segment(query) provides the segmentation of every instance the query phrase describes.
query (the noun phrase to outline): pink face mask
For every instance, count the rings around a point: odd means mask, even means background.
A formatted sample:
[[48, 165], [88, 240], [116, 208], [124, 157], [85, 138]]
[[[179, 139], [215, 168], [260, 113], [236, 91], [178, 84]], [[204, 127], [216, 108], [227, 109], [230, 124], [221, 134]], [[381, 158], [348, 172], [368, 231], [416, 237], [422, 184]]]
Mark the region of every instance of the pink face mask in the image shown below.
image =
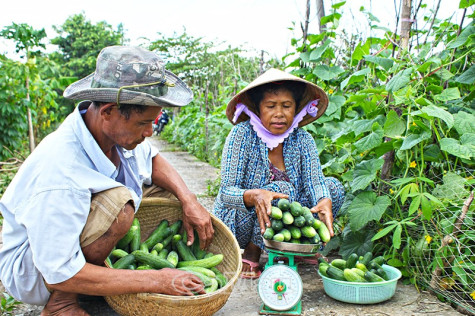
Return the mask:
[[250, 118], [250, 123], [260, 139], [265, 143], [267, 147], [271, 150], [276, 147], [285, 140], [299, 124], [307, 113], [313, 117], [317, 116], [318, 110], [317, 106], [319, 101], [320, 100], [316, 99], [309, 102], [307, 104], [294, 118], [292, 124], [287, 131], [282, 134], [278, 135], [272, 133], [265, 128], [262, 123], [259, 117], [251, 111], [249, 110], [247, 106], [242, 103], [238, 103], [236, 106], [236, 110], [233, 118], [233, 122], [236, 123], [238, 119], [242, 112], [246, 113]]

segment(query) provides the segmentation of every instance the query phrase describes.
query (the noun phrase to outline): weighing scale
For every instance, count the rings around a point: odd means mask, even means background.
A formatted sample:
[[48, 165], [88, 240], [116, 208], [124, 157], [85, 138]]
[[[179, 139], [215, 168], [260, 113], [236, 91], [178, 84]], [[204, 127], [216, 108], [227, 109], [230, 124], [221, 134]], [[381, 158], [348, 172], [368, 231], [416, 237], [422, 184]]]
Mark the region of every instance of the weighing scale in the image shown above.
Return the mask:
[[302, 309], [301, 299], [303, 291], [303, 284], [300, 276], [297, 271], [297, 265], [295, 261], [295, 256], [314, 256], [316, 251], [320, 248], [320, 244], [297, 244], [282, 242], [277, 242], [264, 239], [264, 243], [268, 251], [269, 257], [264, 270], [259, 278], [258, 285], [258, 292], [263, 302], [259, 314], [264, 315], [301, 315]]

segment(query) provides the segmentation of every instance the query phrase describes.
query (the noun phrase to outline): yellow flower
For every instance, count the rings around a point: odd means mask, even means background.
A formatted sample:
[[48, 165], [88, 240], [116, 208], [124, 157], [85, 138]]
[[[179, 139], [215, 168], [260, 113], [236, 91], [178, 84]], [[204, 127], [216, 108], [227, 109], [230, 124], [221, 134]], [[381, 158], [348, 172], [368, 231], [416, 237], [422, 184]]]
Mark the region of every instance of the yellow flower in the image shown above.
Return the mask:
[[394, 194], [394, 190], [393, 189], [389, 189], [390, 194]]
[[413, 120], [412, 125], [412, 126], [416, 126], [416, 124]]
[[411, 167], [409, 168], [415, 168], [417, 165], [418, 164], [414, 161], [412, 161], [409, 166]]
[[426, 240], [429, 245], [432, 240], [432, 237], [430, 235], [426, 235], [425, 237], [425, 241]]
[[333, 94], [334, 90], [333, 89], [329, 89], [328, 92], [329, 94]]
[[475, 292], [474, 290], [471, 294], [470, 292], [470, 296], [473, 297], [471, 298], [475, 300]]

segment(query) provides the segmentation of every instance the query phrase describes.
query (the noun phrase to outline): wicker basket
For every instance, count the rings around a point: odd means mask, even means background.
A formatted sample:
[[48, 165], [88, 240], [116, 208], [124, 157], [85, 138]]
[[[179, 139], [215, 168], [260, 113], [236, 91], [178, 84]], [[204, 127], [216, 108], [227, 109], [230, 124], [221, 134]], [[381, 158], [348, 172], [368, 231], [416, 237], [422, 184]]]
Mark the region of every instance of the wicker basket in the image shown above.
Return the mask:
[[[211, 214], [212, 221], [215, 233], [213, 240], [207, 251], [215, 253], [220, 253], [224, 255], [224, 260], [216, 267], [230, 280], [224, 287], [212, 293], [193, 296], [175, 296], [149, 293], [129, 294], [104, 297], [108, 304], [120, 315], [141, 315], [145, 316], [160, 315], [184, 315], [188, 316], [197, 315], [212, 315], [222, 308], [228, 299], [239, 276], [242, 267], [240, 249], [236, 239], [232, 233], [223, 222]], [[143, 200], [136, 216], [140, 221], [142, 241], [146, 239], [157, 226], [162, 219], [166, 219], [171, 223], [183, 217], [180, 202], [163, 198], [148, 198]]]

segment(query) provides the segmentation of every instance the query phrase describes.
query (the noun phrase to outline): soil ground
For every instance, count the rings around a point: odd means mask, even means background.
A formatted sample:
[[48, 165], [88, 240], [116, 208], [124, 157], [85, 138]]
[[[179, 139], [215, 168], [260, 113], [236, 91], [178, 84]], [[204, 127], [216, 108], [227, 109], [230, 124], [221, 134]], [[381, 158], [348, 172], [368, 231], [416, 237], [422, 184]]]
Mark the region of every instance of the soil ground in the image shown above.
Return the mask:
[[[448, 316], [463, 315], [455, 310], [449, 305], [441, 302], [434, 296], [426, 292], [419, 292], [414, 286], [398, 283], [395, 295], [389, 300], [381, 303], [369, 305], [358, 305], [343, 303], [333, 299], [326, 295], [323, 286], [321, 277], [317, 274], [316, 266], [307, 264], [300, 264], [297, 269], [303, 281], [302, 315], [366, 315], [395, 315], [408, 316], [435, 315]], [[157, 137], [152, 137], [150, 141], [157, 146], [162, 154], [178, 171], [184, 179], [189, 188], [198, 196], [201, 203], [209, 210], [213, 209], [214, 198], [206, 196], [208, 181], [214, 181], [218, 176], [218, 169], [214, 168], [208, 164], [200, 161], [186, 152], [180, 151]], [[257, 291], [258, 280], [238, 279], [233, 291], [225, 305], [214, 315], [229, 316], [258, 315], [262, 302]], [[102, 297], [81, 296], [80, 301], [81, 306], [92, 315], [103, 316], [114, 316], [119, 315], [111, 309]], [[12, 315], [31, 316], [39, 316], [43, 307], [20, 304], [13, 310]], [[266, 256], [262, 256], [261, 261], [262, 267], [266, 262]]]

